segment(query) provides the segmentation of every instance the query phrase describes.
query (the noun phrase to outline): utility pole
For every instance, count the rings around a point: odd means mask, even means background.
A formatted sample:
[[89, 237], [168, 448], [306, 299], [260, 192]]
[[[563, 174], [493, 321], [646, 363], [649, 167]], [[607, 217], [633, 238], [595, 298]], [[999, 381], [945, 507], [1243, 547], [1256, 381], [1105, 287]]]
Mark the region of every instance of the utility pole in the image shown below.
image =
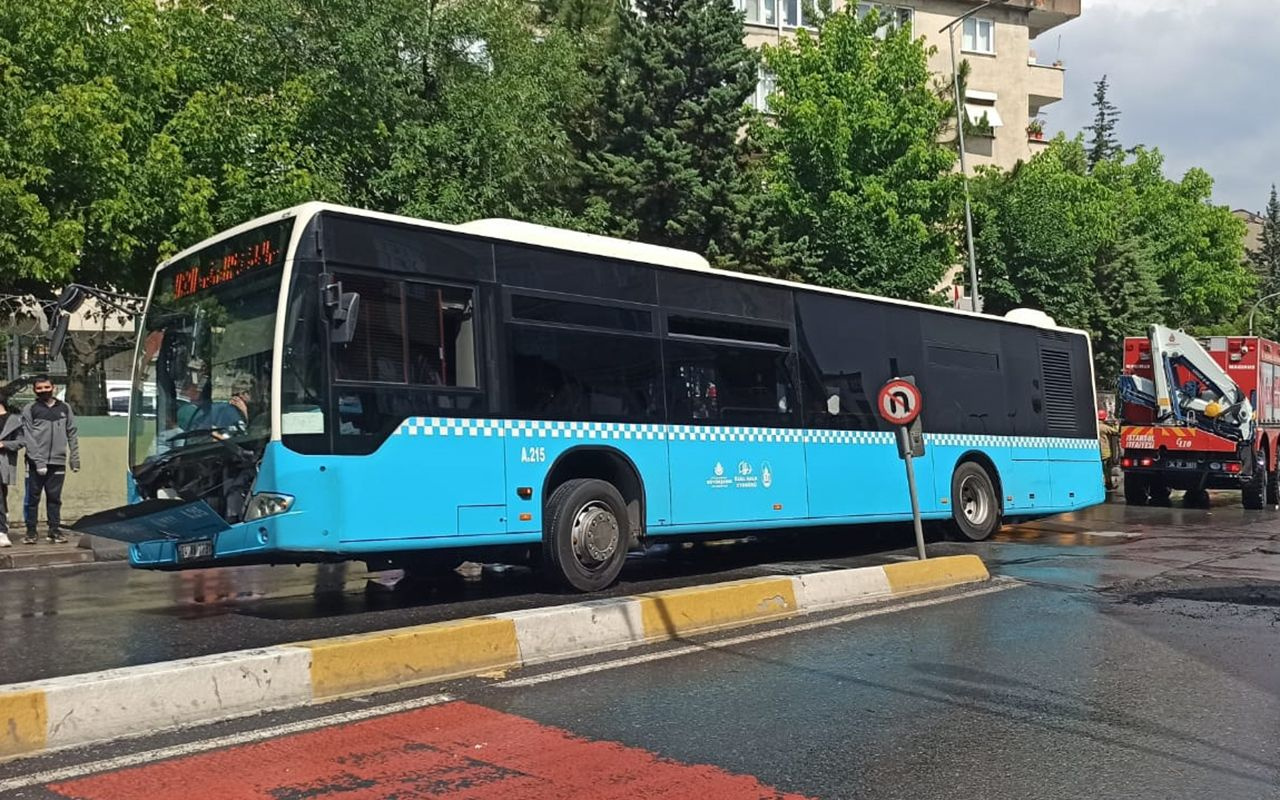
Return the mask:
[[938, 31], [947, 34], [952, 65], [954, 102], [956, 107], [957, 127], [960, 166], [964, 193], [964, 203], [969, 281], [971, 297], [971, 310], [975, 313], [980, 313], [981, 309], [973, 232], [970, 189], [964, 135], [965, 112], [958, 81], [958, 65], [954, 43], [955, 27], [963, 25], [964, 21], [988, 8], [1006, 3], [1009, 0], [990, 0], [958, 17]]

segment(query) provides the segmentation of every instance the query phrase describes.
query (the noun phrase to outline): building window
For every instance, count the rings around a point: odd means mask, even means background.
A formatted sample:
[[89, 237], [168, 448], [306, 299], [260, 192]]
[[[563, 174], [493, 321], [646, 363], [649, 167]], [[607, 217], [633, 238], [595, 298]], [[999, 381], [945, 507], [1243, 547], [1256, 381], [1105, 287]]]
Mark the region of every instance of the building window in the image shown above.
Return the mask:
[[752, 108], [761, 113], [770, 113], [769, 104], [772, 97], [776, 92], [776, 76], [766, 69], [760, 68], [757, 85], [751, 100]]
[[802, 4], [802, 0], [782, 0], [782, 13], [783, 17], [782, 22], [783, 27], [792, 28], [804, 27], [808, 22], [805, 18]]
[[740, 0], [740, 8], [745, 12], [745, 23], [751, 24], [775, 26], [777, 22], [777, 0]]
[[899, 7], [876, 3], [859, 3], [856, 8], [857, 19], [863, 19], [874, 9], [878, 10], [880, 23], [875, 35], [882, 40], [892, 30], [911, 26], [914, 21], [914, 10], [909, 7]]
[[966, 129], [967, 133], [990, 136], [994, 135], [994, 129], [1003, 126], [1002, 119], [996, 107], [997, 93], [970, 90], [965, 93], [964, 104], [966, 116], [971, 127]]
[[970, 18], [964, 21], [962, 49], [967, 52], [990, 54], [995, 54], [994, 31], [994, 21], [986, 19]]

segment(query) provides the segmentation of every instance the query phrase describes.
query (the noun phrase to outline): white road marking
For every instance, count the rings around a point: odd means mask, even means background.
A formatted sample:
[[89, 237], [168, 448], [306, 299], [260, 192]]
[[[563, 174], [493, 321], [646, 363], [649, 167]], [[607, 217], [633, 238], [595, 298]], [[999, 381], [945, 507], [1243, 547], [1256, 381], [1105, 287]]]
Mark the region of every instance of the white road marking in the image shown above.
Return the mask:
[[448, 702], [455, 698], [447, 694], [436, 694], [428, 696], [370, 708], [356, 710], [254, 730], [245, 731], [214, 739], [200, 740], [47, 771], [0, 781], [0, 792], [53, 783], [144, 764], [148, 764], [216, 749], [251, 743], [319, 728], [345, 724]]
[[630, 657], [622, 658], [520, 678], [496, 682], [494, 686], [504, 688], [521, 688], [607, 670], [620, 668], [714, 650], [869, 618], [972, 598], [1004, 591], [1026, 585], [1022, 582], [1008, 578], [995, 578], [988, 586], [954, 595], [914, 601], [786, 626], [780, 628], [727, 638]]

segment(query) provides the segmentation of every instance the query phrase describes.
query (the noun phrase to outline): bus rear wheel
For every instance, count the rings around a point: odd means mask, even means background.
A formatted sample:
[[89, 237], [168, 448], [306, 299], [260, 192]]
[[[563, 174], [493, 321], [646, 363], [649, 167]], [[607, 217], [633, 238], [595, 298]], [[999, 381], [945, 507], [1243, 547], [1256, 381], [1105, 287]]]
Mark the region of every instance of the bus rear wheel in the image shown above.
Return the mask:
[[605, 589], [616, 580], [625, 561], [629, 543], [626, 505], [619, 491], [609, 482], [593, 479], [570, 479], [556, 488], [546, 503], [543, 538], [543, 563], [551, 578], [567, 587], [583, 592], [593, 592]]
[[951, 492], [954, 527], [967, 539], [974, 542], [986, 540], [1000, 528], [1002, 513], [1002, 508], [991, 477], [983, 467], [973, 462], [964, 462], [958, 466], [953, 474]]

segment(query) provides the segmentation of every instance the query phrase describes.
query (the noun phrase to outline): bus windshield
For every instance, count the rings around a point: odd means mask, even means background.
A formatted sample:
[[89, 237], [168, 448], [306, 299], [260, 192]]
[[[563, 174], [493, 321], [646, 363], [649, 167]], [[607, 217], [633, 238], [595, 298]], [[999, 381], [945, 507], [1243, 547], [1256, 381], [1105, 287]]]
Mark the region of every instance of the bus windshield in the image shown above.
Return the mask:
[[270, 434], [270, 382], [277, 306], [290, 221], [261, 227], [206, 247], [159, 270], [141, 331], [130, 404], [130, 467], [136, 467], [158, 456], [221, 441], [265, 440]]

